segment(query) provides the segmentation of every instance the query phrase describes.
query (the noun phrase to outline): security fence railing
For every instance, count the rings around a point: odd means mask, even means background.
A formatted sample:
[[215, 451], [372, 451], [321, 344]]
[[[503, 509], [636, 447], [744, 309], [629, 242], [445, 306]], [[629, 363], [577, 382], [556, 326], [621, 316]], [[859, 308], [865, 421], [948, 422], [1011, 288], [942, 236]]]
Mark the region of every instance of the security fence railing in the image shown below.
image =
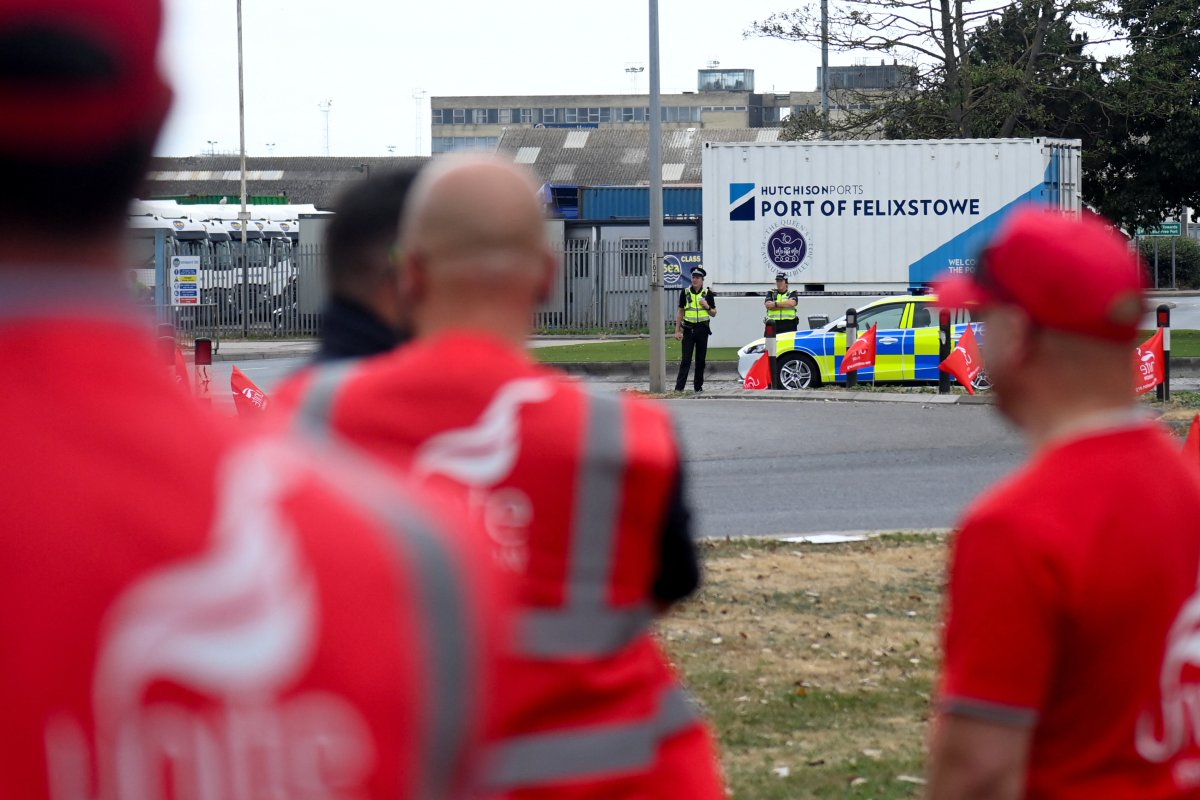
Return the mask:
[[[557, 249], [562, 264], [550, 295], [536, 315], [535, 326], [540, 333], [597, 332], [637, 333], [648, 331], [649, 275], [648, 242], [644, 237], [616, 241], [568, 240]], [[669, 287], [664, 294], [664, 319], [669, 327], [673, 323], [679, 290], [683, 285], [679, 269], [682, 254], [694, 254], [700, 249], [694, 241], [666, 242], [663, 251], [677, 255], [664, 261], [664, 281]]]
[[[168, 252], [166, 270], [170, 284], [165, 292], [173, 304], [154, 307], [157, 321], [174, 325], [180, 338], [294, 338], [318, 335], [324, 295], [322, 278], [325, 254], [323, 246], [294, 246], [281, 253], [252, 246], [244, 263], [236, 242], [233, 248], [195, 252]], [[648, 331], [649, 262], [646, 238], [611, 241], [569, 240], [556, 247], [561, 263], [550, 294], [535, 315], [535, 329], [542, 333], [643, 333]], [[673, 256], [664, 260], [664, 320], [668, 328], [673, 324], [679, 289], [685, 285], [680, 269], [690, 257], [698, 259], [696, 242], [668, 242], [664, 249]], [[156, 279], [153, 269], [137, 270], [143, 293], [149, 299]], [[196, 273], [179, 278], [172, 270], [188, 270], [198, 263]]]

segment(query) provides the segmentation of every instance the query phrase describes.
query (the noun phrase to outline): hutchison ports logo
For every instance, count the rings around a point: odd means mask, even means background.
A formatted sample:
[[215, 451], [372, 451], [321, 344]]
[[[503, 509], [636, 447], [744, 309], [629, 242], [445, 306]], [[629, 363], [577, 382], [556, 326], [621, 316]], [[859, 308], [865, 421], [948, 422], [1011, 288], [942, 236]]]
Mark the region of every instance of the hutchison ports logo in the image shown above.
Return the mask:
[[730, 221], [752, 221], [756, 219], [755, 200], [756, 183], [730, 183], [730, 210], [729, 217]]

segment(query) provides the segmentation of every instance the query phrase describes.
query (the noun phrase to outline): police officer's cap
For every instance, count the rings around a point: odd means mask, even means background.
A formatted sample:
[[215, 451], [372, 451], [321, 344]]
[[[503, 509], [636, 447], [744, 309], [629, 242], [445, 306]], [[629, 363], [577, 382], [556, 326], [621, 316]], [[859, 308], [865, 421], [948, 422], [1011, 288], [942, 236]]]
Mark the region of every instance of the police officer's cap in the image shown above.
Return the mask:
[[788, 276], [784, 273], [780, 273], [775, 276], [775, 281], [788, 281]]
[[706, 277], [707, 273], [702, 267], [694, 267], [691, 271], [691, 276], [698, 276], [702, 278]]

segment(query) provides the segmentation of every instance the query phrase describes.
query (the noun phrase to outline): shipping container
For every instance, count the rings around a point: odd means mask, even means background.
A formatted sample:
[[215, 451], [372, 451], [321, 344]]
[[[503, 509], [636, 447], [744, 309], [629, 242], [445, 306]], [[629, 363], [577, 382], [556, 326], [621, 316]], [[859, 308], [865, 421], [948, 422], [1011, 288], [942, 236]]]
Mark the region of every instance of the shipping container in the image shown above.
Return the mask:
[[777, 273], [789, 274], [792, 289], [833, 292], [887, 292], [926, 286], [946, 272], [972, 271], [976, 254], [1007, 214], [1022, 203], [1032, 202], [1077, 212], [1080, 208], [1080, 140], [1029, 139], [730, 143], [706, 142], [703, 157], [704, 215], [703, 252], [710, 283], [719, 291], [762, 290]]
[[[613, 219], [649, 219], [649, 187], [598, 186], [583, 189], [582, 206], [579, 219], [589, 221], [601, 221]], [[700, 186], [669, 186], [663, 188], [663, 212], [666, 217], [698, 217], [703, 213], [702, 190]]]

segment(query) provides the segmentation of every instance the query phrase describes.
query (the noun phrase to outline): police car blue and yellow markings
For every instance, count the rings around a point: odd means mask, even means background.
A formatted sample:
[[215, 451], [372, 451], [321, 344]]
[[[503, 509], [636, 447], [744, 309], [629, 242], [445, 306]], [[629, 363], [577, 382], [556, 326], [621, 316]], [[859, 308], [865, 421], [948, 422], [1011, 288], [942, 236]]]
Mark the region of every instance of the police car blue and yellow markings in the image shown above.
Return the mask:
[[[859, 309], [859, 336], [875, 323], [884, 325], [877, 330], [877, 354], [875, 367], [859, 370], [856, 376], [863, 381], [935, 381], [939, 378], [940, 352], [940, 336], [934, 295], [879, 299]], [[845, 331], [835, 330], [840, 321], [821, 329], [781, 334], [777, 339], [777, 358], [786, 359], [789, 353], [798, 353], [808, 356], [817, 366], [819, 380], [823, 383], [845, 382], [845, 375], [838, 373], [848, 346]], [[739, 350], [739, 369], [746, 368], [754, 360], [745, 358], [765, 352], [765, 340], [758, 339]], [[952, 345], [956, 343], [969, 324], [962, 321], [951, 328]], [[982, 332], [975, 323], [970, 323], [978, 335]], [[891, 310], [901, 308], [899, 320]]]

